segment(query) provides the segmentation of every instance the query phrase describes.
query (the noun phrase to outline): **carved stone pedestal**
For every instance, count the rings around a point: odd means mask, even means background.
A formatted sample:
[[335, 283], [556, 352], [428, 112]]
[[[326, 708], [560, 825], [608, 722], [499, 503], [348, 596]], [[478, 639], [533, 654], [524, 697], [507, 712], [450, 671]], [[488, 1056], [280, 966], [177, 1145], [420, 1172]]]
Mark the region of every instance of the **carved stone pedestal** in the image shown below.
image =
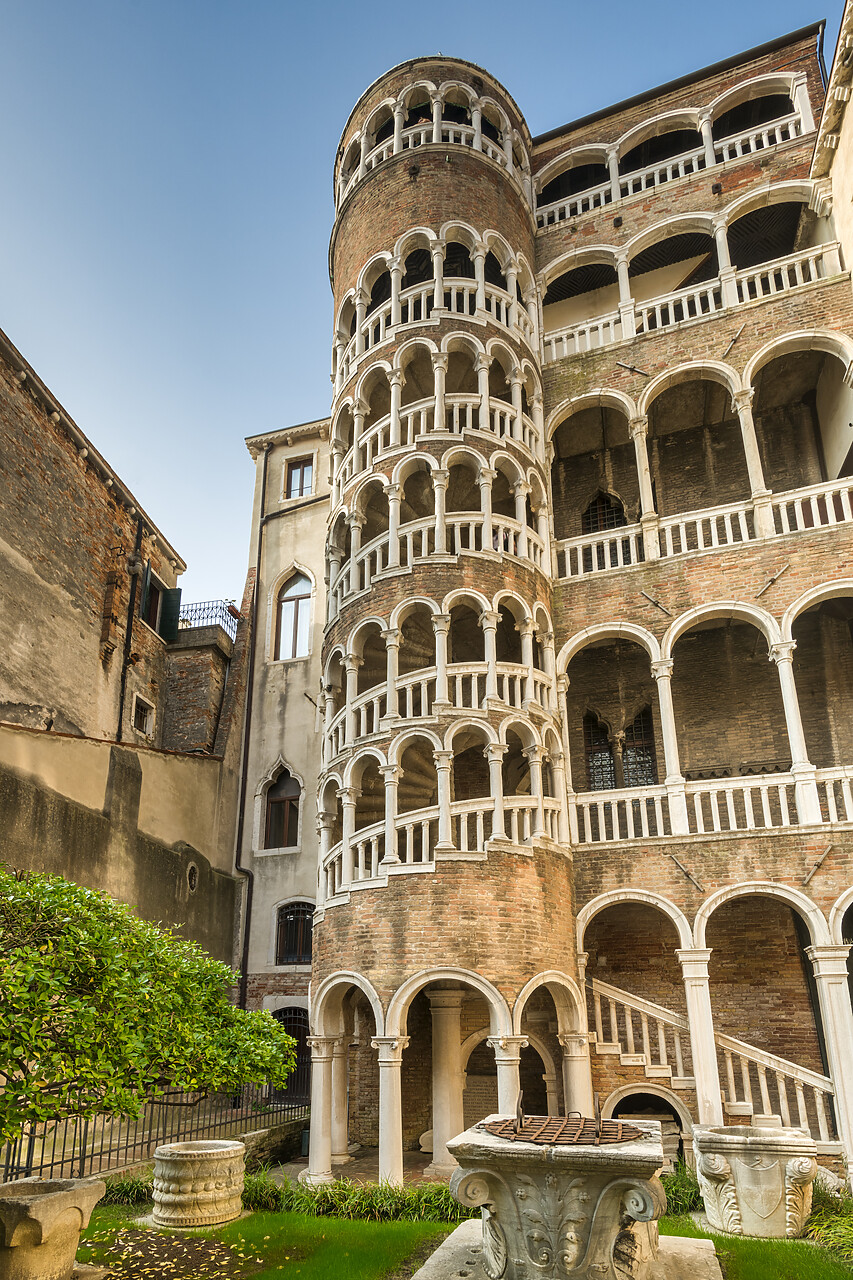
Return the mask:
[[714, 1229], [738, 1235], [780, 1238], [800, 1236], [811, 1209], [812, 1185], [817, 1171], [815, 1142], [804, 1130], [753, 1122], [750, 1126], [694, 1127], [694, 1147], [697, 1173], [709, 1224]]
[[0, 1186], [0, 1280], [72, 1280], [81, 1229], [88, 1226], [93, 1208], [106, 1191], [105, 1182], [98, 1180], [48, 1180], [29, 1178]]
[[178, 1142], [157, 1147], [154, 1154], [153, 1220], [158, 1225], [183, 1228], [222, 1224], [238, 1217], [242, 1210], [241, 1198], [244, 1184], [245, 1146], [239, 1141], [211, 1140]]
[[446, 1144], [460, 1166], [451, 1177], [450, 1189], [462, 1204], [482, 1207], [483, 1267], [493, 1280], [651, 1280], [658, 1241], [656, 1221], [667, 1205], [665, 1195], [656, 1173], [664, 1161], [658, 1122], [634, 1122], [644, 1136], [634, 1141], [599, 1146], [541, 1145], [494, 1136], [477, 1124]]

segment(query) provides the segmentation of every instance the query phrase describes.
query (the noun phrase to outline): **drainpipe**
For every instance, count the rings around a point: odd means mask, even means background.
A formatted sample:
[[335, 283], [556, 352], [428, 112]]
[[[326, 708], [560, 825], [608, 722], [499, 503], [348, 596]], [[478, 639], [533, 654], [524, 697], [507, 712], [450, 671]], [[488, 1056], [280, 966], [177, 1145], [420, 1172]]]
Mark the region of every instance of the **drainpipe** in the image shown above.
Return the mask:
[[826, 19], [821, 20], [818, 35], [818, 47], [817, 52], [822, 81], [824, 90], [827, 90], [829, 78], [824, 58], [824, 35], [826, 24]]
[[246, 893], [244, 933], [240, 972], [239, 1008], [246, 1009], [247, 997], [249, 952], [254, 881], [253, 870], [242, 865], [241, 854], [245, 822], [245, 804], [248, 770], [248, 757], [252, 715], [259, 583], [261, 564], [263, 532], [264, 528], [268, 462], [270, 446], [264, 448], [255, 578], [252, 601], [250, 646], [247, 679], [247, 702], [244, 724], [242, 762], [235, 858], [235, 870], [246, 878], [247, 889]]
[[118, 718], [116, 734], [116, 742], [121, 742], [122, 738], [124, 706], [126, 693], [127, 673], [130, 663], [132, 648], [132, 635], [138, 577], [139, 573], [135, 566], [141, 564], [141, 551], [143, 532], [143, 524], [141, 518], [137, 516], [133, 561], [134, 567], [131, 571], [131, 579], [122, 665], [120, 679]]

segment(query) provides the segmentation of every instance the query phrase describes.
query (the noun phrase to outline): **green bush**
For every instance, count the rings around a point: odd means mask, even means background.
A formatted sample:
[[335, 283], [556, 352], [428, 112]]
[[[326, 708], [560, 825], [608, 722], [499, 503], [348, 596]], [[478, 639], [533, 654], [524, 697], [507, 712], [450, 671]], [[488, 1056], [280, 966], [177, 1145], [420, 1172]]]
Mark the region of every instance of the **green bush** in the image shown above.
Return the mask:
[[243, 1198], [244, 1208], [257, 1211], [294, 1212], [313, 1216], [382, 1222], [397, 1221], [429, 1221], [456, 1224], [470, 1217], [479, 1216], [479, 1211], [467, 1209], [456, 1201], [445, 1184], [429, 1183], [400, 1187], [384, 1184], [360, 1184], [342, 1180], [313, 1186], [286, 1182], [282, 1185], [276, 1184], [265, 1169], [246, 1176]]
[[695, 1173], [685, 1162], [679, 1160], [672, 1173], [663, 1175], [661, 1179], [667, 1198], [667, 1214], [673, 1216], [683, 1215], [704, 1208], [699, 1186]]
[[106, 1205], [120, 1205], [131, 1206], [144, 1205], [152, 1200], [153, 1186], [153, 1174], [129, 1174], [107, 1177], [105, 1181], [107, 1190], [99, 1204]]
[[813, 1195], [813, 1209], [805, 1227], [805, 1235], [824, 1247], [835, 1251], [848, 1262], [853, 1262], [853, 1199], [848, 1195], [839, 1196], [825, 1190], [815, 1183]]

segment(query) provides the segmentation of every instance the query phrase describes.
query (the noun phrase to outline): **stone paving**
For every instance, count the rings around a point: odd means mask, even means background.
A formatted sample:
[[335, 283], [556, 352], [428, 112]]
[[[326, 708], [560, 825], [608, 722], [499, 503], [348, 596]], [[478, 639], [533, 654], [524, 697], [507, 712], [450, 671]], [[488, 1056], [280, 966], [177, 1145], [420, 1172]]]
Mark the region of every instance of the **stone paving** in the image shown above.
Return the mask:
[[[333, 1172], [338, 1176], [359, 1183], [379, 1183], [379, 1155], [378, 1148], [359, 1148], [348, 1163], [334, 1166]], [[406, 1151], [403, 1157], [403, 1175], [405, 1183], [410, 1184], [430, 1180], [423, 1177], [424, 1171], [432, 1159], [429, 1153]], [[308, 1160], [303, 1158], [280, 1165], [271, 1170], [271, 1176], [275, 1181], [282, 1182], [285, 1178], [295, 1182], [301, 1173], [308, 1168]]]

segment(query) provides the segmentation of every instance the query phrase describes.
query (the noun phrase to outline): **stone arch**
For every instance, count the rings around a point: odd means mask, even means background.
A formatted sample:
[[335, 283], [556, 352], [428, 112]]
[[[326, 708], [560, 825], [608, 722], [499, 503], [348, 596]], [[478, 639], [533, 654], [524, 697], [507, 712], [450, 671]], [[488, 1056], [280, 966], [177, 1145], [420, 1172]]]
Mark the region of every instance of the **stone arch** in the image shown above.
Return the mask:
[[815, 329], [796, 331], [781, 335], [768, 342], [751, 357], [743, 372], [743, 387], [751, 386], [757, 374], [763, 367], [776, 358], [798, 351], [818, 350], [837, 357], [846, 368], [845, 380], [849, 383], [853, 370], [853, 340], [844, 333]]
[[601, 1113], [603, 1118], [611, 1118], [618, 1105], [624, 1098], [640, 1093], [659, 1097], [675, 1111], [681, 1120], [684, 1135], [692, 1135], [694, 1121], [682, 1099], [673, 1091], [650, 1081], [643, 1079], [633, 1083], [622, 1085], [611, 1092], [602, 1104]]
[[418, 226], [407, 229], [396, 241], [393, 250], [393, 257], [402, 261], [416, 248], [429, 248], [429, 243], [437, 238], [434, 230], [425, 226]]
[[639, 416], [639, 410], [636, 403], [632, 397], [621, 391], [602, 388], [597, 388], [583, 394], [563, 400], [550, 414], [546, 423], [546, 439], [550, 440], [557, 429], [569, 419], [585, 409], [602, 407], [611, 408], [625, 415], [629, 422]]
[[395, 992], [389, 1004], [386, 1022], [387, 1035], [401, 1036], [411, 1002], [418, 993], [432, 982], [458, 982], [477, 991], [486, 1000], [490, 1016], [490, 1034], [496, 1036], [511, 1035], [512, 1020], [509, 1008], [503, 996], [492, 983], [475, 972], [461, 968], [437, 967], [421, 971], [409, 977]]
[[454, 606], [458, 604], [466, 605], [479, 613], [489, 611], [491, 607], [489, 600], [480, 592], [466, 588], [458, 588], [448, 593], [442, 600], [441, 608], [436, 612], [449, 613]]
[[441, 353], [461, 352], [469, 355], [474, 359], [485, 354], [485, 347], [481, 340], [474, 335], [458, 331], [454, 331], [444, 336], [441, 342]]
[[695, 939], [695, 947], [700, 949], [705, 947], [706, 928], [709, 920], [718, 907], [736, 898], [751, 896], [766, 896], [782, 901], [803, 918], [809, 929], [812, 945], [826, 945], [832, 942], [829, 928], [822, 912], [812, 900], [799, 890], [776, 882], [764, 881], [748, 881], [722, 888], [713, 893], [701, 906], [695, 916], [693, 928]]
[[527, 1002], [534, 992], [541, 987], [546, 987], [551, 995], [557, 1011], [559, 1033], [584, 1032], [587, 1026], [586, 1005], [578, 984], [568, 975], [555, 970], [542, 972], [529, 980], [520, 992], [513, 1007], [513, 1034], [520, 1034], [522, 1016]]
[[661, 649], [655, 636], [649, 631], [635, 624], [614, 622], [598, 624], [589, 627], [578, 633], [563, 646], [558, 655], [556, 665], [558, 674], [564, 674], [569, 663], [574, 656], [590, 644], [602, 639], [620, 639], [633, 641], [645, 649], [652, 661], [659, 661], [661, 657]]
[[779, 72], [755, 77], [737, 84], [719, 94], [709, 105], [709, 110], [712, 121], [743, 102], [757, 98], [782, 93], [792, 96], [794, 83], [796, 78], [795, 73]]
[[364, 640], [362, 634], [371, 626], [377, 626], [382, 630], [386, 629], [386, 621], [378, 615], [372, 615], [359, 621], [347, 638], [346, 644], [347, 646], [346, 653], [361, 657], [360, 648], [355, 646], [363, 645]]
[[627, 242], [623, 251], [629, 262], [645, 249], [650, 247], [665, 239], [691, 232], [699, 232], [713, 238], [715, 217], [709, 213], [696, 212], [671, 216], [644, 229]]
[[498, 611], [502, 603], [506, 603], [517, 622], [524, 621], [532, 621], [533, 617], [532, 611], [526, 601], [516, 592], [508, 588], [503, 588], [494, 595], [491, 606], [491, 610]]
[[390, 251], [382, 250], [373, 255], [362, 267], [357, 278], [356, 291], [361, 291], [369, 295], [375, 281], [389, 269], [392, 257]]
[[498, 732], [486, 719], [463, 718], [455, 719], [445, 733], [443, 749], [452, 750], [454, 740], [461, 731], [473, 731], [482, 734], [487, 744], [497, 744], [499, 740]]
[[425, 739], [433, 745], [434, 750], [438, 751], [443, 749], [441, 738], [432, 730], [425, 727], [419, 727], [406, 730], [393, 737], [388, 749], [388, 763], [399, 766], [405, 749], [410, 742], [416, 739]]
[[438, 86], [432, 80], [423, 79], [414, 82], [407, 86], [399, 92], [396, 100], [396, 104], [403, 107], [408, 110], [413, 96], [417, 92], [426, 93], [427, 97], [431, 99], [434, 95], [438, 93]]
[[769, 646], [778, 643], [781, 639], [779, 625], [774, 617], [765, 610], [745, 602], [733, 601], [719, 601], [697, 606], [681, 615], [672, 622], [664, 635], [661, 647], [661, 657], [665, 659], [671, 658], [673, 649], [678, 639], [698, 623], [716, 618], [723, 620], [736, 619], [755, 627], [764, 634]]
[[425, 607], [432, 614], [443, 612], [432, 598], [420, 596], [407, 598], [395, 607], [391, 614], [389, 624], [390, 628], [398, 628], [407, 617], [418, 607]]
[[614, 144], [620, 159], [647, 139], [683, 129], [699, 130], [699, 109], [686, 107], [665, 112], [644, 120], [624, 133]]
[[366, 745], [359, 748], [355, 754], [345, 763], [343, 775], [343, 787], [350, 787], [355, 785], [355, 779], [371, 759], [380, 767], [387, 763], [385, 753], [378, 747], [371, 745]]
[[800, 202], [809, 207], [815, 191], [816, 183], [807, 179], [772, 182], [751, 190], [729, 204], [721, 213], [727, 227], [745, 215], [757, 209], [780, 203], [793, 203]]
[[471, 224], [454, 219], [446, 222], [440, 227], [439, 238], [446, 244], [450, 242], [460, 243], [471, 253], [480, 241], [479, 233]]
[[543, 297], [552, 282], [573, 269], [583, 266], [602, 264], [610, 265], [615, 271], [619, 252], [614, 246], [599, 244], [569, 251], [548, 264], [538, 275], [538, 281]]
[[392, 483], [403, 484], [410, 474], [419, 468], [421, 464], [430, 472], [439, 469], [439, 463], [433, 456], [425, 451], [414, 453], [408, 453], [396, 463], [392, 473]]
[[791, 640], [793, 624], [800, 615], [815, 605], [840, 596], [853, 596], [853, 578], [844, 578], [831, 582], [823, 583], [808, 590], [798, 597], [786, 610], [781, 623], [781, 636], [783, 641]]
[[337, 971], [322, 981], [313, 996], [311, 1003], [311, 1024], [313, 1033], [319, 1035], [336, 1034], [342, 1030], [342, 1004], [350, 987], [355, 986], [362, 992], [372, 1009], [377, 1036], [384, 1035], [385, 1019], [381, 1001], [375, 989], [368, 979], [353, 971]]
[[542, 743], [540, 731], [533, 723], [524, 719], [518, 714], [510, 715], [501, 722], [498, 735], [499, 742], [507, 745], [509, 732], [513, 733], [522, 743], [525, 749], [534, 746], [541, 747]]
[[739, 375], [732, 367], [719, 361], [698, 361], [683, 363], [657, 376], [644, 388], [638, 403], [639, 414], [647, 414], [651, 405], [657, 397], [670, 388], [684, 382], [708, 380], [715, 382], [729, 390], [732, 396], [742, 389]]
[[541, 193], [551, 182], [573, 168], [589, 164], [600, 164], [606, 166], [608, 149], [605, 144], [588, 144], [562, 153], [547, 163], [537, 174], [535, 180], [537, 193]]
[[830, 911], [828, 925], [832, 943], [838, 945], [844, 945], [843, 930], [843, 923], [846, 912], [853, 904], [853, 887], [850, 887], [841, 894], [833, 905]]
[[430, 357], [438, 352], [438, 347], [435, 341], [425, 336], [416, 336], [409, 339], [398, 348], [394, 356], [393, 365], [388, 366], [389, 372], [405, 371], [405, 367], [420, 353], [426, 350]]
[[637, 888], [625, 888], [603, 892], [588, 902], [577, 914], [576, 924], [579, 951], [584, 951], [584, 937], [587, 926], [593, 918], [608, 907], [634, 902], [643, 904], [656, 909], [669, 918], [674, 925], [678, 934], [680, 947], [685, 950], [693, 947], [693, 932], [687, 918], [680, 908], [663, 896], [650, 891]]

